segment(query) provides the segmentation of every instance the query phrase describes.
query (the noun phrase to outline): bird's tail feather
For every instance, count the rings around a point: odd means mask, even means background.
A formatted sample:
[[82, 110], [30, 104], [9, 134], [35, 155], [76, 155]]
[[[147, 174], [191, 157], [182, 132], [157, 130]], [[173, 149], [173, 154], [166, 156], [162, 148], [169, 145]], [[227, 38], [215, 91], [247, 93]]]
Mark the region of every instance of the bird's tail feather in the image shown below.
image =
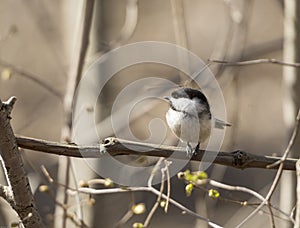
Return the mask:
[[224, 129], [224, 127], [228, 127], [233, 125], [231, 124], [226, 122], [215, 118], [214, 121], [215, 128], [222, 129]]

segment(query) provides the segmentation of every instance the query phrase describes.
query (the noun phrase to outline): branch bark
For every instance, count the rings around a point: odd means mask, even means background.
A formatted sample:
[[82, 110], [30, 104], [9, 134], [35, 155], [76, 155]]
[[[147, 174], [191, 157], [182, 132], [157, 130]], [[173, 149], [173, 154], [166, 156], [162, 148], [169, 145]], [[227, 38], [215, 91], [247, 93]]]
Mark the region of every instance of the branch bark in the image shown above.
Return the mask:
[[[180, 152], [173, 155], [176, 159], [187, 159], [186, 156], [185, 149], [172, 146], [150, 144], [130, 141], [111, 137], [104, 140], [99, 145], [85, 146], [80, 146], [69, 144], [58, 143], [44, 140], [37, 139], [21, 136], [17, 136], [16, 138], [19, 147], [36, 151], [59, 155], [82, 158], [100, 158], [108, 153], [112, 156], [129, 155], [135, 155], [159, 157], [169, 157], [175, 152]], [[209, 155], [213, 156], [217, 155], [213, 163], [242, 169], [249, 168], [266, 168], [270, 165], [273, 164], [281, 159], [280, 157], [276, 157], [253, 154], [240, 150], [229, 152], [225, 152], [209, 151]], [[295, 165], [298, 159], [287, 158], [283, 163], [283, 169], [288, 170], [295, 170]], [[201, 149], [198, 154], [194, 154], [191, 160], [196, 161], [201, 161], [205, 151]], [[277, 167], [270, 167], [273, 169], [277, 169]]]
[[[11, 97], [7, 102], [0, 102], [0, 154], [4, 162], [7, 173], [11, 186], [11, 190], [9, 190], [2, 186], [0, 191], [2, 196], [3, 196], [17, 213], [23, 223], [25, 227], [43, 227], [40, 216], [35, 205], [33, 195], [31, 191], [29, 182], [24, 169], [20, 153], [19, 152], [16, 140], [12, 128], [10, 124], [10, 114], [16, 99], [15, 97]], [[10, 192], [12, 190], [12, 196]]]

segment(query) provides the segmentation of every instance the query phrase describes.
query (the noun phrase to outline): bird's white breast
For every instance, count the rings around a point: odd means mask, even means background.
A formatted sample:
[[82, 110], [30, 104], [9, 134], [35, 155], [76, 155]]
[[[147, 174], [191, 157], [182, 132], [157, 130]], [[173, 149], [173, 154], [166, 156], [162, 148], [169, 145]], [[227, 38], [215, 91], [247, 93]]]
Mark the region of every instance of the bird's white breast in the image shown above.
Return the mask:
[[168, 124], [170, 128], [178, 138], [180, 138], [182, 141], [196, 143], [200, 142], [204, 142], [208, 137], [210, 135], [211, 127], [211, 120], [208, 118], [199, 121], [198, 117], [174, 110], [170, 108], [166, 114], [166, 119]]

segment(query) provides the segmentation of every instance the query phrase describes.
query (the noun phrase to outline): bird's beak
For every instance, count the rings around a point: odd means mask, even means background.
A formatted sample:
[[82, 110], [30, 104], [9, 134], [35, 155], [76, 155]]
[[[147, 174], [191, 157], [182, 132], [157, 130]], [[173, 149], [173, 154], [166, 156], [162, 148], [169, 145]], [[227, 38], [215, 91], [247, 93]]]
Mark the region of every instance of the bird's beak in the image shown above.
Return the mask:
[[170, 97], [168, 96], [164, 96], [163, 99], [168, 100], [170, 100]]
[[165, 96], [162, 98], [166, 100], [166, 101], [170, 102], [170, 97], [169, 96]]

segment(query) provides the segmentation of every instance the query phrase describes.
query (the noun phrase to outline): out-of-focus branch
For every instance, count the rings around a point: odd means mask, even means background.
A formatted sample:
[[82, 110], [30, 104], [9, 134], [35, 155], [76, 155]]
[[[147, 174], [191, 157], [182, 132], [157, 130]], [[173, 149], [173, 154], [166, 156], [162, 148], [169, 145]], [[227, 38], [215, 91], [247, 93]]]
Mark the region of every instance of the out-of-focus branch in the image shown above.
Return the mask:
[[[98, 145], [90, 146], [81, 146], [58, 143], [54, 142], [31, 138], [20, 136], [16, 137], [19, 148], [20, 147], [26, 149], [59, 155], [83, 158], [100, 158], [108, 152], [111, 156], [130, 155], [135, 155], [159, 157], [167, 157], [171, 156], [177, 159], [186, 159], [185, 149], [172, 146], [150, 144], [137, 142], [114, 138], [108, 138]], [[209, 155], [216, 157], [213, 163], [242, 169], [249, 168], [267, 168], [267, 166], [282, 159], [281, 158], [261, 155], [252, 154], [238, 149], [237, 151], [227, 152], [207, 151]], [[286, 160], [282, 161], [283, 169], [288, 170], [295, 170], [295, 165], [298, 159], [287, 158]], [[205, 152], [204, 150], [200, 150], [198, 154], [194, 154], [191, 160], [200, 162]], [[276, 166], [271, 168], [276, 169]]]
[[126, 9], [126, 15], [124, 24], [117, 39], [110, 42], [110, 46], [112, 47], [116, 47], [122, 43], [123, 42], [127, 40], [134, 34], [136, 27], [138, 19], [138, 0], [127, 0]]
[[45, 82], [38, 78], [40, 77], [36, 75], [19, 67], [9, 63], [1, 59], [0, 60], [0, 66], [8, 68], [12, 71], [34, 82], [51, 93], [52, 94], [57, 97], [61, 100], [62, 98], [62, 93], [57, 90], [56, 90], [54, 86], [49, 85]]
[[[150, 192], [158, 196], [159, 199], [154, 206], [154, 210], [151, 211], [149, 215], [155, 211], [161, 198], [165, 200], [167, 200], [176, 207], [190, 215], [196, 218], [204, 221], [209, 225], [212, 227], [217, 228], [221, 228], [221, 226], [220, 226], [215, 223], [210, 221], [209, 219], [202, 216], [187, 208], [179, 203], [175, 200], [166, 195], [162, 192], [163, 188], [162, 186], [160, 190], [161, 191], [156, 190], [152, 185], [152, 180], [154, 176], [154, 175], [163, 159], [160, 159], [156, 165], [150, 176], [148, 180], [148, 186], [146, 187], [131, 187], [104, 189], [84, 188], [80, 188], [76, 191], [72, 190], [69, 191], [70, 194], [77, 194], [77, 191], [88, 194], [110, 194], [114, 193], [131, 192], [141, 191]], [[145, 228], [146, 226], [147, 228], [148, 222], [145, 221]], [[162, 185], [163, 187], [163, 183], [161, 183]]]
[[84, 4], [83, 14], [82, 17], [79, 35], [79, 39], [77, 43], [77, 46], [74, 52], [70, 69], [64, 101], [64, 110], [65, 114], [64, 124], [62, 132], [62, 137], [63, 141], [67, 141], [67, 142], [71, 141], [70, 136], [71, 138], [72, 113], [72, 109], [73, 101], [76, 89], [77, 86], [80, 80], [84, 64], [85, 57], [89, 43], [89, 37], [92, 19], [94, 3], [94, 0], [86, 0]]
[[[72, 56], [70, 70], [67, 83], [66, 92], [64, 98], [64, 122], [62, 128], [61, 137], [62, 141], [70, 142], [72, 137], [72, 111], [76, 89], [79, 83], [83, 69], [86, 55], [89, 43], [90, 32], [94, 8], [94, 0], [84, 0], [80, 23], [78, 36], [78, 40], [76, 40], [76, 47], [74, 48], [74, 52]], [[70, 157], [60, 160], [59, 161], [59, 174], [60, 182], [64, 182], [66, 186], [69, 186], [69, 181], [70, 169], [72, 166]], [[63, 209], [62, 227], [66, 227], [66, 220], [67, 210]], [[79, 203], [77, 212], [79, 219], [82, 220], [83, 215], [81, 206]], [[68, 200], [68, 196], [64, 188], [63, 203], [67, 204]], [[77, 183], [75, 169], [71, 169], [71, 174]], [[56, 206], [56, 215], [61, 214], [60, 212], [61, 208]], [[56, 218], [55, 226], [61, 226], [60, 221]], [[59, 201], [61, 191], [59, 188], [57, 195], [57, 201]], [[80, 202], [79, 196], [76, 196], [78, 202]], [[66, 174], [62, 174], [63, 171]]]
[[222, 60], [218, 60], [210, 59], [207, 61], [221, 64], [225, 66], [243, 66], [259, 64], [266, 64], [264, 63], [275, 64], [285, 66], [296, 67], [300, 67], [300, 63], [289, 63], [275, 59], [258, 59], [243, 61], [233, 62]]
[[10, 116], [13, 106], [16, 100], [16, 97], [12, 97], [6, 102], [2, 102], [0, 99], [0, 154], [4, 162], [6, 171], [8, 176], [5, 178], [9, 179], [12, 188], [8, 190], [8, 189], [2, 186], [0, 189], [0, 194], [9, 202], [12, 207], [17, 213], [23, 223], [25, 227], [43, 227], [40, 216], [35, 205], [33, 195], [31, 191], [29, 182], [25, 172], [20, 153], [19, 152], [15, 136], [11, 127], [10, 122], [11, 117]]
[[300, 159], [299, 159], [296, 164], [296, 168], [297, 182], [297, 190], [296, 188], [297, 198], [296, 208], [295, 221], [294, 228], [299, 228], [300, 226]]
[[296, 121], [291, 138], [290, 139], [287, 147], [281, 159], [278, 161], [270, 165], [268, 165], [269, 168], [273, 168], [275, 163], [276, 167], [279, 163], [279, 166], [276, 175], [270, 188], [263, 202], [249, 215], [236, 227], [240, 227], [257, 213], [258, 213], [261, 208], [265, 205], [266, 205], [270, 204], [270, 200], [279, 182], [281, 175], [283, 171], [284, 161], [286, 161], [287, 157], [293, 146], [298, 133], [299, 128], [300, 114], [300, 110], [299, 108], [298, 113], [296, 119]]

